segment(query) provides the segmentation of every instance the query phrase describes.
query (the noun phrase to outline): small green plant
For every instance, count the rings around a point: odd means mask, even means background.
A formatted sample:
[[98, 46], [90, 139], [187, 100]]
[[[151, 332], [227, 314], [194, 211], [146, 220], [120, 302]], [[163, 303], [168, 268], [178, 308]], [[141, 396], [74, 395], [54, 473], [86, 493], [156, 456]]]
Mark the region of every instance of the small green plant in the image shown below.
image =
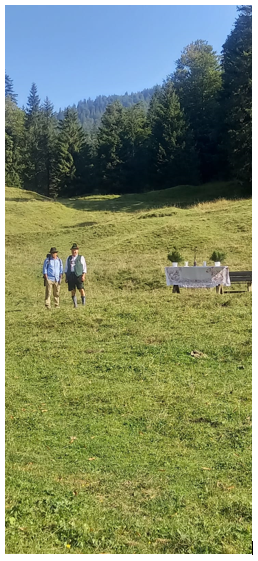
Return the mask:
[[226, 256], [226, 254], [220, 251], [216, 250], [215, 249], [210, 257], [210, 260], [216, 262], [223, 262], [225, 260]]
[[178, 263], [182, 261], [183, 259], [179, 251], [175, 246], [174, 249], [168, 255], [168, 260], [172, 262], [176, 262]]

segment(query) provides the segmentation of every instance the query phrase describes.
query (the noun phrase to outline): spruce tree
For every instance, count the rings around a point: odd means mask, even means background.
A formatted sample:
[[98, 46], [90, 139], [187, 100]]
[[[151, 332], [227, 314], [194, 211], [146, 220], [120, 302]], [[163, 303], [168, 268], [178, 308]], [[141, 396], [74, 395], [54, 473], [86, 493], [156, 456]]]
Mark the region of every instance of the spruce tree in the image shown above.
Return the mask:
[[42, 178], [45, 188], [47, 196], [55, 196], [55, 179], [56, 157], [57, 129], [57, 118], [54, 116], [53, 105], [47, 96], [43, 103], [41, 119], [42, 117], [42, 128], [39, 146], [41, 159], [43, 164], [43, 178]]
[[23, 187], [22, 179], [23, 165], [24, 165], [22, 148], [24, 144], [24, 112], [17, 107], [16, 103], [11, 100], [9, 95], [5, 100], [5, 181], [7, 186]]
[[33, 83], [28, 98], [25, 120], [25, 134], [24, 157], [24, 169], [23, 171], [24, 187], [41, 193], [46, 193], [46, 187], [44, 183], [44, 168], [45, 168], [41, 150], [43, 128], [42, 113], [40, 109], [40, 101], [35, 83]]
[[122, 146], [121, 133], [124, 127], [125, 110], [119, 101], [116, 101], [107, 107], [102, 117], [100, 126], [97, 135], [97, 158], [96, 163], [97, 173], [97, 177], [101, 184], [104, 193], [115, 193], [120, 192], [122, 181], [122, 173], [121, 166], [122, 162], [121, 157], [121, 150]]
[[78, 120], [77, 112], [71, 108], [67, 108], [64, 113], [64, 119], [59, 124], [59, 132], [57, 142], [57, 160], [55, 182], [55, 191], [62, 196], [69, 196], [76, 193], [77, 188], [80, 181], [79, 175], [80, 161], [85, 144], [85, 134]]
[[17, 105], [17, 94], [14, 93], [13, 85], [13, 81], [5, 72], [5, 98], [9, 98], [11, 101]]
[[238, 178], [249, 190], [251, 188], [252, 174], [252, 6], [240, 6], [237, 8], [239, 14], [235, 24], [234, 28], [223, 45], [222, 54], [222, 66], [223, 70], [222, 79], [223, 88], [221, 98], [223, 125], [223, 145], [228, 157], [231, 174], [231, 176]]
[[146, 112], [142, 102], [140, 102], [124, 110], [124, 125], [120, 133], [121, 147], [120, 151], [121, 167], [121, 191], [130, 191], [137, 192], [146, 188], [147, 179], [147, 143], [150, 132], [147, 122]]
[[217, 150], [218, 128], [219, 102], [219, 93], [221, 89], [221, 77], [220, 58], [209, 44], [206, 41], [198, 40], [186, 46], [176, 64], [176, 69], [174, 73], [171, 77], [173, 81], [182, 107], [193, 131], [194, 139], [200, 162], [200, 172], [202, 181], [207, 181], [217, 176], [218, 170], [218, 155]]
[[31, 89], [28, 97], [27, 106], [27, 111], [26, 109], [27, 116], [30, 116], [39, 112], [40, 106], [40, 99], [37, 92], [37, 87], [35, 83], [32, 83]]
[[151, 132], [149, 143], [149, 157], [150, 181], [153, 187], [157, 189], [174, 186], [187, 183], [194, 184], [198, 183], [199, 178], [198, 169], [198, 158], [194, 148], [194, 141], [192, 133], [186, 121], [184, 113], [181, 108], [179, 100], [172, 82], [168, 80], [161, 89], [156, 91], [152, 99], [148, 113], [148, 119]]
[[84, 132], [84, 137], [76, 162], [76, 183], [74, 192], [77, 196], [82, 195], [90, 194], [96, 187], [95, 177], [94, 162], [94, 147], [88, 134]]

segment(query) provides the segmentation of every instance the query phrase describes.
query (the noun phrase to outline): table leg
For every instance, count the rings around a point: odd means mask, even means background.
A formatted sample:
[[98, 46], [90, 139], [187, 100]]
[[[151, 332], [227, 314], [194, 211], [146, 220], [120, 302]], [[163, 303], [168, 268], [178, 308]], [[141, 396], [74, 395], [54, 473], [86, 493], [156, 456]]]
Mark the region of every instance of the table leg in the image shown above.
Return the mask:
[[216, 293], [219, 294], [223, 294], [223, 285], [217, 285], [216, 288]]
[[247, 285], [248, 292], [252, 292], [252, 283], [250, 282], [248, 282]]

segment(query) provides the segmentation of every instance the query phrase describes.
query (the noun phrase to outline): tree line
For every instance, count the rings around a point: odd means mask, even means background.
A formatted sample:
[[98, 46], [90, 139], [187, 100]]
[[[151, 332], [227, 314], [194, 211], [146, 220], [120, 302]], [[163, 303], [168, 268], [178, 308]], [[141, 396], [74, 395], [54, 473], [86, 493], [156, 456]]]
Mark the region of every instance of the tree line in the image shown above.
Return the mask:
[[6, 184], [36, 191], [51, 197], [62, 197], [84, 195], [96, 192], [103, 193], [125, 193], [164, 188], [182, 184], [197, 184], [214, 180], [235, 178], [239, 180], [248, 191], [251, 185], [252, 131], [252, 6], [239, 6], [235, 25], [226, 40], [220, 57], [206, 41], [198, 40], [186, 46], [176, 64], [174, 72], [165, 79], [162, 85], [154, 88], [147, 105], [146, 99], [122, 105], [121, 99], [115, 99], [105, 107], [98, 126], [86, 126], [79, 118], [78, 106], [68, 107], [58, 118], [48, 97], [41, 104], [35, 82], [31, 87], [26, 108], [19, 109], [11, 78], [6, 74], [5, 89], [5, 114]]

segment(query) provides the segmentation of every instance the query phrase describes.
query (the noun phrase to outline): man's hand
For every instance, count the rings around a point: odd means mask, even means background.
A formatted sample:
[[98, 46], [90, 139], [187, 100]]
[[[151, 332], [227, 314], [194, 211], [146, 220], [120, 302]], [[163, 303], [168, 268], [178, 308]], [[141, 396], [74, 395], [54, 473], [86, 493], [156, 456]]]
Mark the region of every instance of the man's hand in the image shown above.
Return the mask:
[[65, 283], [68, 283], [68, 279], [66, 274]]
[[83, 273], [81, 278], [82, 280], [83, 283], [85, 279], [85, 273]]
[[44, 279], [47, 280], [47, 274], [44, 274]]

